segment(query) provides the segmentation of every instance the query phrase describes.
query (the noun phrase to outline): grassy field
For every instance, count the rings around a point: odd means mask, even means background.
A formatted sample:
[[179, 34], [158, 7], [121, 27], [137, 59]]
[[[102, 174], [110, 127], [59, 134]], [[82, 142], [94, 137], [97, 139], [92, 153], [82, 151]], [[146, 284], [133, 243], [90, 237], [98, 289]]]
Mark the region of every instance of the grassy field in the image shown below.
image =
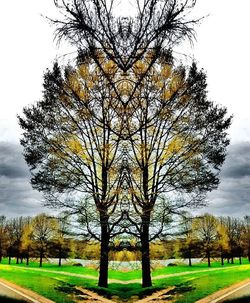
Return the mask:
[[[146, 289], [142, 289], [140, 283], [141, 274], [140, 270], [127, 272], [110, 271], [109, 275], [110, 281], [108, 289], [102, 289], [97, 287], [97, 281], [98, 273], [96, 269], [85, 267], [78, 267], [66, 265], [61, 267], [51, 264], [44, 264], [43, 268], [39, 269], [37, 263], [33, 262], [27, 267], [25, 264], [15, 264], [7, 265], [5, 259], [0, 266], [0, 277], [32, 290], [59, 303], [72, 303], [79, 293], [74, 288], [74, 286], [81, 286], [95, 291], [110, 298], [119, 302], [132, 298], [131, 302], [155, 291], [172, 286], [176, 287], [171, 293], [172, 298], [175, 298], [177, 303], [191, 303], [216, 291], [232, 284], [250, 277], [250, 266], [245, 259], [244, 264], [240, 265], [236, 262], [235, 264], [226, 264], [222, 268], [218, 262], [212, 262], [212, 268], [209, 269], [205, 263], [197, 264], [191, 267], [184, 265], [180, 265], [171, 267], [157, 268], [152, 272], [153, 282], [153, 287]], [[140, 279], [135, 283], [123, 284], [115, 283], [114, 279], [125, 281]], [[74, 276], [74, 274], [81, 275], [83, 276]]]

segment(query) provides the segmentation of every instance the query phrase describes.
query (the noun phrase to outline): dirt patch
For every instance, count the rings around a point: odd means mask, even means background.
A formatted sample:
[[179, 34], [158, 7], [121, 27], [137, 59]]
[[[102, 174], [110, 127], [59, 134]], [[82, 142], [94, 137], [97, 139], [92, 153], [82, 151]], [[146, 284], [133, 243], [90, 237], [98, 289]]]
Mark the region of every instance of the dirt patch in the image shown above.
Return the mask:
[[94, 292], [91, 291], [83, 288], [81, 287], [76, 287], [77, 290], [81, 292], [81, 295], [78, 295], [78, 299], [80, 296], [80, 299], [76, 302], [79, 303], [83, 302], [86, 303], [115, 303], [114, 301], [110, 300], [99, 295]]
[[[174, 301], [171, 300], [171, 295], [170, 293], [176, 288], [173, 286], [157, 292], [145, 298], [138, 300], [133, 301], [135, 300], [124, 301], [125, 302], [129, 302], [140, 303], [162, 303], [166, 302], [170, 303]], [[76, 287], [76, 289], [81, 291], [82, 295], [77, 297], [82, 297], [76, 302], [79, 303], [117, 303], [117, 300], [116, 302], [109, 299], [103, 297], [91, 291], [80, 287]], [[119, 302], [123, 302], [123, 301], [119, 300]]]

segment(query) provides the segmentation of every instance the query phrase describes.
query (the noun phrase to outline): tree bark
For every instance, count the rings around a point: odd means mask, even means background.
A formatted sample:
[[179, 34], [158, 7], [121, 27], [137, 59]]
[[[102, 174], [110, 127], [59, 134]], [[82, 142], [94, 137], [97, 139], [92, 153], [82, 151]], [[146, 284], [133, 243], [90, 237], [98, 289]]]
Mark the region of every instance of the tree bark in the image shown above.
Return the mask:
[[59, 259], [58, 266], [61, 267], [62, 253], [62, 249], [60, 246], [59, 251]]
[[192, 265], [191, 258], [189, 256], [189, 265], [191, 268]]
[[223, 253], [223, 249], [221, 245], [220, 249], [221, 253], [221, 265], [224, 266], [224, 260]]
[[221, 265], [224, 266], [224, 259], [222, 255], [221, 256]]
[[189, 266], [192, 266], [192, 262], [191, 257], [192, 257], [191, 250], [189, 247], [188, 254]]
[[108, 216], [106, 215], [102, 215], [101, 213], [100, 217], [101, 225], [101, 242], [100, 261], [100, 268], [98, 286], [107, 288], [108, 286], [108, 261], [109, 245], [109, 241], [108, 220]]
[[41, 249], [40, 252], [40, 256], [39, 267], [42, 267], [43, 255], [43, 249]]
[[142, 217], [142, 231], [140, 236], [141, 236], [141, 248], [142, 268], [142, 286], [143, 288], [152, 286], [151, 274], [150, 263], [150, 257], [149, 238], [149, 230], [150, 216], [147, 215]]
[[29, 264], [29, 246], [27, 250], [26, 261], [26, 266], [30, 265]]
[[207, 252], [208, 266], [209, 267], [211, 267], [210, 252], [210, 251], [208, 248]]

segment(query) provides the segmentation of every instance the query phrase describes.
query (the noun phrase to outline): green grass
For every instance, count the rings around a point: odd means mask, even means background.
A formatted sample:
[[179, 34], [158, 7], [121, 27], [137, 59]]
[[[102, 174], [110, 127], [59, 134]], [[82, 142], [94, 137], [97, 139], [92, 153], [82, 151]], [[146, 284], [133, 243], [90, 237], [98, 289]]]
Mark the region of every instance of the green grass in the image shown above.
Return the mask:
[[216, 271], [195, 273], [195, 274], [176, 277], [166, 279], [156, 280], [154, 284], [156, 286], [164, 288], [166, 286], [177, 285], [177, 290], [173, 294], [177, 296], [177, 303], [191, 303], [215, 292], [223, 288], [231, 285], [245, 279], [249, 278], [250, 274], [250, 265], [243, 265], [239, 268], [234, 266], [225, 270], [220, 270]]
[[4, 265], [0, 265], [0, 277], [7, 280], [29, 289], [56, 302], [61, 303], [73, 303], [72, 296], [68, 293], [72, 292], [73, 288], [72, 286], [81, 286], [90, 288], [96, 286], [95, 280], [85, 279], [74, 277], [62, 275], [58, 275], [54, 273], [49, 273], [41, 271], [34, 271], [25, 269], [20, 266], [20, 269], [13, 266]]
[[[60, 268], [57, 264], [47, 263], [46, 260], [43, 264], [42, 268], [39, 269], [44, 270], [48, 270], [59, 271], [57, 272], [63, 271], [67, 272], [80, 274], [84, 275], [88, 275], [98, 277], [98, 271], [92, 268], [86, 267], [77, 266], [67, 265], [62, 265]], [[14, 259], [13, 259], [10, 266], [17, 266], [21, 268], [39, 268], [39, 263], [37, 262], [29, 262], [29, 263], [28, 267], [25, 262], [17, 264], [16, 263]], [[8, 265], [8, 261], [5, 257], [1, 263], [2, 264]]]
[[[153, 288], [142, 289], [140, 283], [130, 283], [125, 285], [116, 283], [110, 283], [108, 289], [97, 287], [97, 280], [98, 273], [95, 269], [84, 267], [78, 267], [66, 265], [59, 267], [56, 265], [44, 263], [43, 269], [37, 270], [39, 264], [32, 262], [27, 270], [25, 263], [17, 265], [13, 262], [13, 265], [0, 265], [0, 277], [32, 290], [59, 303], [72, 303], [75, 293], [73, 286], [81, 286], [95, 291], [118, 302], [132, 298], [131, 302], [150, 294], [157, 290], [163, 289], [169, 286], [176, 286], [175, 290], [170, 293], [176, 299], [178, 303], [191, 303], [220, 289], [250, 277], [250, 265], [244, 260], [244, 264], [240, 266], [238, 263], [232, 264], [225, 264], [223, 268], [218, 262], [213, 262], [212, 267], [208, 269], [207, 264], [201, 263], [190, 267], [186, 265], [181, 265], [170, 267], [158, 268], [151, 273], [153, 277], [178, 273], [185, 273], [181, 276], [175, 276], [153, 280]], [[122, 272], [111, 270], [109, 273], [109, 279], [118, 279], [124, 281], [132, 280], [141, 278], [141, 271]], [[95, 277], [96, 279], [91, 279], [69, 276], [59, 273], [62, 272], [75, 273]], [[46, 272], [45, 270], [53, 270], [55, 273]]]

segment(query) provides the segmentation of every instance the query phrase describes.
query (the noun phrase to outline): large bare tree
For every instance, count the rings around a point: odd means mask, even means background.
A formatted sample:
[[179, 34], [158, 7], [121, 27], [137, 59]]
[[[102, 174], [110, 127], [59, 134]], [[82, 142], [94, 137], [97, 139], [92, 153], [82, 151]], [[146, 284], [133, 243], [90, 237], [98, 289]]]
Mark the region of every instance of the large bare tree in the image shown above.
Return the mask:
[[[31, 181], [34, 188], [46, 193], [47, 204], [80, 216], [86, 227], [89, 234], [96, 239], [101, 241], [100, 271], [99, 286], [107, 287], [108, 261], [108, 248], [110, 237], [117, 233], [117, 224], [121, 218], [117, 217], [111, 220], [117, 206], [120, 188], [119, 159], [119, 146], [120, 136], [111, 132], [111, 124], [117, 124], [116, 131], [120, 132], [117, 120], [117, 113], [113, 109], [114, 100], [111, 95], [112, 91], [105, 78], [101, 75], [98, 67], [87, 59], [75, 68], [68, 67], [62, 72], [56, 63], [53, 70], [46, 73], [44, 79], [44, 95], [43, 100], [32, 106], [24, 109], [24, 118], [19, 117], [20, 124], [24, 131], [23, 138], [21, 142], [24, 147], [24, 156], [31, 169], [33, 177]], [[94, 208], [99, 215], [94, 223], [98, 223], [99, 228], [94, 227], [89, 215]], [[107, 65], [106, 70], [111, 67]]]
[[132, 68], [137, 61], [142, 59], [149, 49], [153, 50], [151, 60], [154, 61], [163, 49], [170, 49], [177, 45], [184, 39], [192, 39], [194, 35], [193, 27], [199, 20], [193, 20], [188, 18], [188, 14], [194, 6], [196, 1], [192, 0], [152, 0], [134, 1], [133, 8], [136, 13], [135, 17], [129, 16], [129, 12], [124, 16], [115, 16], [114, 7], [119, 6], [119, 0], [113, 0], [109, 1], [103, 0], [72, 0], [68, 1], [60, 0], [54, 0], [56, 6], [62, 14], [62, 18], [57, 20], [51, 20], [56, 26], [56, 36], [59, 40], [63, 39], [68, 41], [80, 50], [87, 50], [98, 64], [99, 58], [99, 50], [103, 51], [108, 58], [115, 62], [118, 67], [125, 72]]
[[[140, 221], [132, 219], [131, 212], [128, 212], [128, 219], [136, 228], [141, 242], [142, 252], [143, 286], [151, 286], [150, 270], [149, 241], [162, 233], [168, 214], [179, 211], [185, 207], [196, 206], [204, 203], [204, 196], [206, 192], [216, 188], [219, 182], [219, 172], [226, 155], [226, 148], [229, 143], [226, 131], [230, 125], [231, 118], [226, 117], [226, 109], [218, 106], [207, 99], [206, 90], [206, 76], [204, 72], [199, 70], [194, 63], [188, 70], [182, 66], [175, 68], [163, 59], [158, 61], [145, 77], [139, 89], [138, 97], [133, 101], [139, 103], [131, 118], [131, 123], [137, 131], [131, 134], [127, 141], [127, 152], [128, 164], [126, 170], [129, 196], [135, 211], [140, 217]], [[150, 231], [150, 226], [154, 210], [159, 211], [157, 217], [163, 221], [158, 226], [158, 233], [156, 227], [152, 228], [154, 235]], [[182, 199], [173, 199], [177, 193], [187, 197]]]

